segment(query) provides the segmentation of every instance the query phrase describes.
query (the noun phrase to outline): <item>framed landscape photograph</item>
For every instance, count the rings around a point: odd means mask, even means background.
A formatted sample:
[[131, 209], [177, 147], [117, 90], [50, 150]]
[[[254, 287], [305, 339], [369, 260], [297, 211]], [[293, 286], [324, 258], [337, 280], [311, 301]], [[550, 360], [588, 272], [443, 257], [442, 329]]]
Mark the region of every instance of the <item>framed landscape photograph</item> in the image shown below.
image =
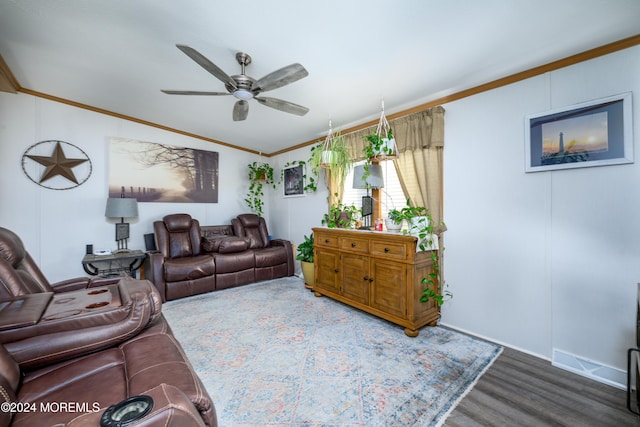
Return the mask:
[[632, 107], [631, 102], [631, 92], [608, 97], [536, 114], [526, 115], [525, 120], [525, 172], [531, 172], [597, 166], [633, 163]]
[[283, 184], [284, 197], [295, 197], [304, 196], [304, 165], [298, 165], [296, 166], [287, 167], [283, 169], [283, 174], [284, 186]]
[[109, 197], [135, 197], [139, 202], [182, 203], [218, 203], [219, 153], [211, 151], [115, 137], [109, 139]]

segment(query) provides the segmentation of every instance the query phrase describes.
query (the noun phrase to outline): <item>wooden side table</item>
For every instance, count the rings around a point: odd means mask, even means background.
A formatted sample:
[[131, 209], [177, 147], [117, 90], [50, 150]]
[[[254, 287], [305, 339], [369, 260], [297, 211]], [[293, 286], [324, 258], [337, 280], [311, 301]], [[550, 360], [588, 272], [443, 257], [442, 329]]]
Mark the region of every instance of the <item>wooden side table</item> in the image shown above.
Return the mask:
[[85, 255], [82, 261], [83, 270], [90, 275], [96, 275], [111, 276], [125, 273], [135, 278], [135, 272], [143, 265], [146, 254], [140, 250], [130, 250], [132, 251], [114, 253], [107, 255], [101, 255], [89, 254]]

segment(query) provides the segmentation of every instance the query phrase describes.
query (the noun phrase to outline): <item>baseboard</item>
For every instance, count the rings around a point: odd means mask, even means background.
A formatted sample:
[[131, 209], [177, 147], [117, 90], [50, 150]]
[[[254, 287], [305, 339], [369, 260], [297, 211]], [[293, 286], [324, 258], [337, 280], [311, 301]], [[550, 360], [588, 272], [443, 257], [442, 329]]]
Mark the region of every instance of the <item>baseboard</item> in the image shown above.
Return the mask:
[[439, 325], [455, 331], [463, 333], [479, 339], [506, 347], [535, 357], [544, 360], [551, 362], [550, 358], [545, 356], [517, 346], [491, 338], [485, 336], [465, 329], [449, 325], [445, 322], [440, 322]]
[[558, 349], [553, 349], [552, 365], [608, 385], [621, 389], [626, 390], [626, 386], [627, 376], [626, 371], [599, 363]]
[[551, 359], [542, 355], [502, 342], [459, 328], [441, 322], [440, 325], [465, 334], [513, 349], [550, 362], [554, 366], [605, 384], [621, 389], [626, 390], [627, 375], [626, 371], [589, 360], [583, 357], [577, 356], [558, 349], [553, 349], [552, 355]]

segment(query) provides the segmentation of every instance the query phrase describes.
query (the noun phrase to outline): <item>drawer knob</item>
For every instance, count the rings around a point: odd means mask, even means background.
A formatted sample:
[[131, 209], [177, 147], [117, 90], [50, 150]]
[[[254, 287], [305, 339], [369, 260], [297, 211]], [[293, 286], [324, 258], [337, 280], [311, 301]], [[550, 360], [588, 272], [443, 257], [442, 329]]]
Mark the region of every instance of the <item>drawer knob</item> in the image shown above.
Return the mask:
[[371, 284], [374, 280], [374, 278], [369, 278], [368, 280]]
[[339, 269], [335, 268], [337, 269], [334, 269], [334, 272], [337, 273], [339, 272]]
[[331, 241], [329, 239], [325, 239], [325, 243], [327, 244]]
[[356, 243], [351, 243], [351, 247], [356, 247]]
[[384, 250], [385, 253], [390, 251], [390, 249], [385, 247]]
[[370, 281], [369, 277], [368, 276], [364, 276], [363, 280], [366, 281]]

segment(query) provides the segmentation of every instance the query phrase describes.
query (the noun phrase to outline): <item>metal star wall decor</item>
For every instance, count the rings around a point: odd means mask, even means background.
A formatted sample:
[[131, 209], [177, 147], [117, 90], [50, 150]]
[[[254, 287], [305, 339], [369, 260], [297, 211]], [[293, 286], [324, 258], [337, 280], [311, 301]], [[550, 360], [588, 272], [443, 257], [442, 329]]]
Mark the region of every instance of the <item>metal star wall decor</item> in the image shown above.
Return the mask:
[[[91, 161], [85, 152], [75, 145], [63, 141], [51, 140], [36, 143], [27, 149], [23, 155], [22, 160], [22, 167], [26, 176], [35, 183], [43, 187], [51, 189], [61, 190], [73, 188], [82, 184], [88, 179], [91, 173], [92, 169]], [[74, 157], [68, 157], [63, 148], [63, 144], [67, 150], [67, 153], [71, 152]], [[51, 152], [50, 156], [42, 155], [45, 152]], [[33, 170], [36, 165], [40, 165], [39, 170]], [[29, 160], [36, 163], [29, 165]], [[76, 172], [80, 175], [80, 179], [76, 176]], [[79, 169], [75, 172], [74, 172], [75, 167]], [[37, 176], [41, 169], [41, 174]], [[74, 185], [69, 185], [69, 181]]]

